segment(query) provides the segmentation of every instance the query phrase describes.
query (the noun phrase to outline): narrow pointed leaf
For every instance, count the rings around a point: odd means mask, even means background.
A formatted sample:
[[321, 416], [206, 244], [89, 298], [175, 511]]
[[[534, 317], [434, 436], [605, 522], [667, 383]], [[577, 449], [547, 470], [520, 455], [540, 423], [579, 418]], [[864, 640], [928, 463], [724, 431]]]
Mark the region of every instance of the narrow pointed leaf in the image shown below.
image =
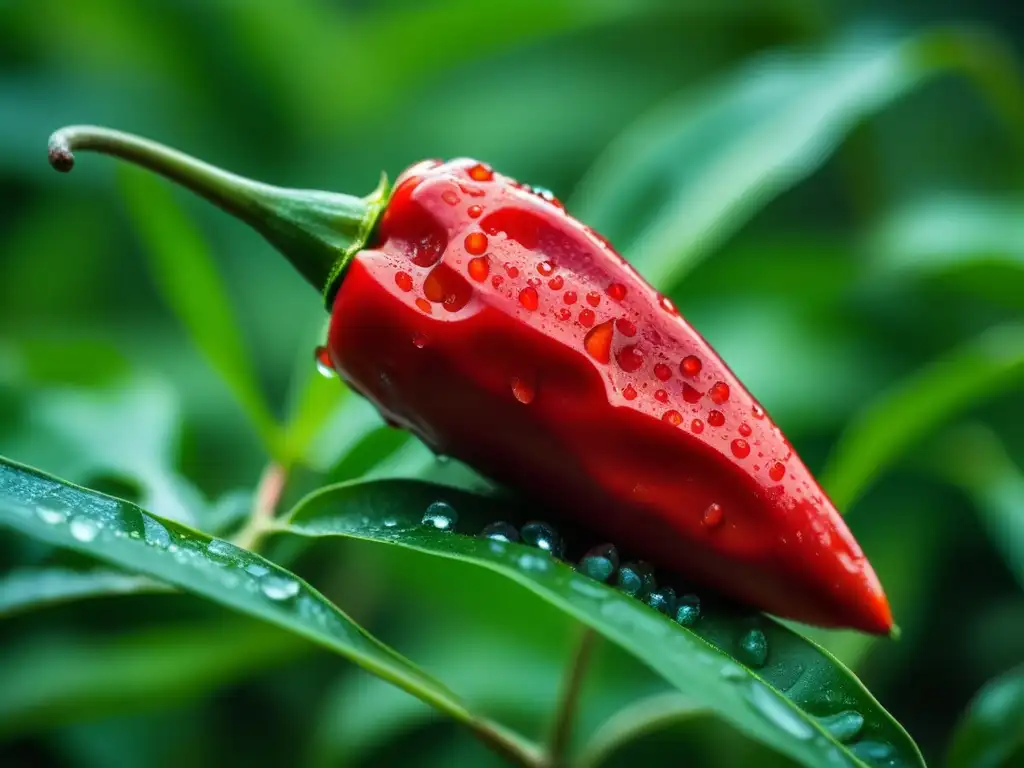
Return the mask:
[[92, 598], [148, 592], [168, 591], [167, 587], [151, 579], [107, 569], [97, 569], [81, 571], [58, 567], [42, 568], [24, 568], [11, 571], [0, 578], [0, 619], [10, 615], [72, 601]]
[[1004, 766], [1019, 765], [1019, 760], [1024, 759], [1024, 667], [1018, 667], [991, 681], [982, 688], [972, 701], [954, 732], [947, 763], [948, 768], [1000, 768]]

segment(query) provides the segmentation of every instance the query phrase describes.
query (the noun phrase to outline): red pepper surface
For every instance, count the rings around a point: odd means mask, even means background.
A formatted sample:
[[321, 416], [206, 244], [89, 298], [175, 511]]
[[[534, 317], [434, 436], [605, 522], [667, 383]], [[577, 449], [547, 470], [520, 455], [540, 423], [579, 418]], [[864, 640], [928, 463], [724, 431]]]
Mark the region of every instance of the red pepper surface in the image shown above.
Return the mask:
[[[763, 611], [811, 624], [885, 634], [894, 628], [889, 607], [876, 575], [835, 508], [772, 419], [701, 336], [602, 237], [568, 215], [557, 201], [471, 160], [418, 163], [400, 176], [382, 212], [370, 205], [361, 232], [373, 235], [366, 246], [359, 237], [326, 281], [333, 301], [328, 347], [332, 364], [349, 385], [371, 401], [388, 421], [411, 431], [437, 452], [463, 460], [487, 476], [542, 498], [562, 515], [666, 572], [680, 574]], [[239, 207], [192, 179], [143, 159], [145, 165], [185, 183], [235, 214]], [[281, 247], [278, 231], [248, 217], [269, 238]], [[80, 143], [139, 161], [138, 155]], [[292, 258], [309, 278], [315, 270]]]

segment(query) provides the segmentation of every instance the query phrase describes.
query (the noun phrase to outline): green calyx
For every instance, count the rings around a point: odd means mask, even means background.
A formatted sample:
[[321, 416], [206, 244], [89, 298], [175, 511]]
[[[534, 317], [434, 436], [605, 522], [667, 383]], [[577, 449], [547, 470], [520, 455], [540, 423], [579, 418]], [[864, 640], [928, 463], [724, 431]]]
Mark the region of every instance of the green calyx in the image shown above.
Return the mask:
[[163, 145], [133, 135], [95, 126], [71, 126], [56, 131], [49, 139], [49, 162], [57, 171], [68, 172], [74, 166], [74, 150], [89, 150], [117, 157], [145, 168], [178, 183], [250, 225], [287, 258], [306, 280], [323, 293], [325, 304], [329, 310], [340, 279], [352, 258], [368, 241], [391, 193], [387, 180], [383, 174], [376, 190], [364, 197], [312, 190], [287, 189], [260, 183], [225, 171]]

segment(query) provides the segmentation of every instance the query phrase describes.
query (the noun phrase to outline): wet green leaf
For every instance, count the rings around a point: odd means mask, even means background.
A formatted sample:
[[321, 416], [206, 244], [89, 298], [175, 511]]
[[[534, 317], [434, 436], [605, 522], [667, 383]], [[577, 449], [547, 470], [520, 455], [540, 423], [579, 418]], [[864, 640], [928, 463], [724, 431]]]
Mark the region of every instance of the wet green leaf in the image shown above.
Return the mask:
[[995, 327], [906, 378], [882, 393], [855, 419], [841, 436], [826, 466], [820, 474], [821, 481], [840, 510], [847, 510], [872, 481], [927, 435], [963, 411], [1018, 384], [1024, 377], [1024, 325], [1009, 324]]
[[1012, 68], [992, 53], [1000, 49], [967, 32], [939, 29], [902, 40], [861, 34], [847, 38], [820, 52], [773, 53], [747, 63], [726, 77], [697, 90], [684, 92], [645, 116], [619, 137], [593, 165], [568, 206], [573, 213], [603, 233], [654, 285], [667, 290], [775, 197], [815, 172], [856, 125], [932, 77], [949, 70], [962, 71], [976, 78], [1012, 120], [1021, 117], [1021, 94]]
[[0, 618], [13, 614], [49, 606], [69, 601], [100, 597], [150, 592], [166, 591], [167, 587], [151, 579], [106, 569], [79, 571], [58, 567], [24, 568], [11, 571], [0, 578]]
[[989, 682], [975, 696], [954, 732], [948, 756], [947, 768], [1000, 768], [1017, 764], [1024, 755], [1024, 667], [1019, 667]]
[[202, 238], [175, 203], [165, 183], [135, 168], [118, 167], [125, 200], [144, 245], [156, 285], [209, 363], [218, 373], [247, 415], [270, 453], [277, 454], [280, 449], [279, 429], [257, 381], [241, 332], [232, 313], [228, 293], [217, 271], [211, 255]]
[[6, 647], [0, 662], [0, 739], [54, 728], [70, 722], [96, 719], [112, 714], [162, 708], [247, 677], [257, 671], [289, 660], [309, 651], [309, 645], [290, 633], [257, 622], [232, 619], [211, 623], [169, 626], [121, 633], [112, 638], [98, 639], [75, 635], [36, 638]]
[[476, 718], [450, 690], [402, 656], [367, 633], [332, 603], [298, 577], [254, 553], [149, 514], [134, 505], [56, 480], [38, 471], [0, 459], [0, 525], [59, 547], [70, 549], [133, 572], [153, 578], [284, 629], [335, 652], [423, 700], [455, 720], [474, 728], [488, 740], [525, 751], [534, 749], [496, 726]]
[[[691, 631], [621, 592], [591, 580], [534, 548], [449, 532], [452, 527], [472, 532], [512, 509], [496, 500], [422, 482], [390, 480], [336, 486], [312, 494], [297, 506], [287, 521], [274, 530], [311, 538], [338, 537], [374, 542], [386, 547], [401, 547], [422, 560], [421, 572], [426, 579], [432, 557], [450, 558], [501, 574], [535, 594], [541, 600], [588, 625], [676, 686], [683, 694], [756, 739], [809, 766], [829, 765], [831, 761], [854, 761], [865, 749], [894, 765], [921, 765], [921, 758], [912, 741], [851, 674], [821, 649], [766, 617], [707, 609]], [[756, 669], [742, 664], [742, 645], [753, 629], [763, 633], [767, 651], [765, 663]], [[833, 737], [819, 719], [847, 713], [864, 721], [854, 735], [844, 731], [845, 744]]]

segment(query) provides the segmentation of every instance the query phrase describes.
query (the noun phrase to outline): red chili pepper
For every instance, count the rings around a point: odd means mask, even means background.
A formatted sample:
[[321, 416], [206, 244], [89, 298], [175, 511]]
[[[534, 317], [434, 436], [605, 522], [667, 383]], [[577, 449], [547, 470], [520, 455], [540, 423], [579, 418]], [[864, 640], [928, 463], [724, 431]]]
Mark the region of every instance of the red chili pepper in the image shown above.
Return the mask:
[[367, 198], [280, 189], [248, 182], [138, 138], [93, 128], [71, 128], [51, 138], [50, 160], [60, 170], [70, 169], [73, 147], [93, 149], [133, 160], [186, 185], [256, 227], [290, 259], [333, 305], [328, 347], [331, 362], [346, 382], [372, 402], [391, 423], [408, 429], [438, 452], [461, 459], [495, 479], [543, 498], [567, 516], [666, 571], [683, 574], [763, 611], [809, 623], [885, 634], [893, 628], [890, 610], [876, 575], [840, 516], [780, 430], [703, 338], [601, 236], [571, 217], [551, 194], [526, 187], [473, 160], [420, 162], [402, 174], [389, 198], [383, 188]]

